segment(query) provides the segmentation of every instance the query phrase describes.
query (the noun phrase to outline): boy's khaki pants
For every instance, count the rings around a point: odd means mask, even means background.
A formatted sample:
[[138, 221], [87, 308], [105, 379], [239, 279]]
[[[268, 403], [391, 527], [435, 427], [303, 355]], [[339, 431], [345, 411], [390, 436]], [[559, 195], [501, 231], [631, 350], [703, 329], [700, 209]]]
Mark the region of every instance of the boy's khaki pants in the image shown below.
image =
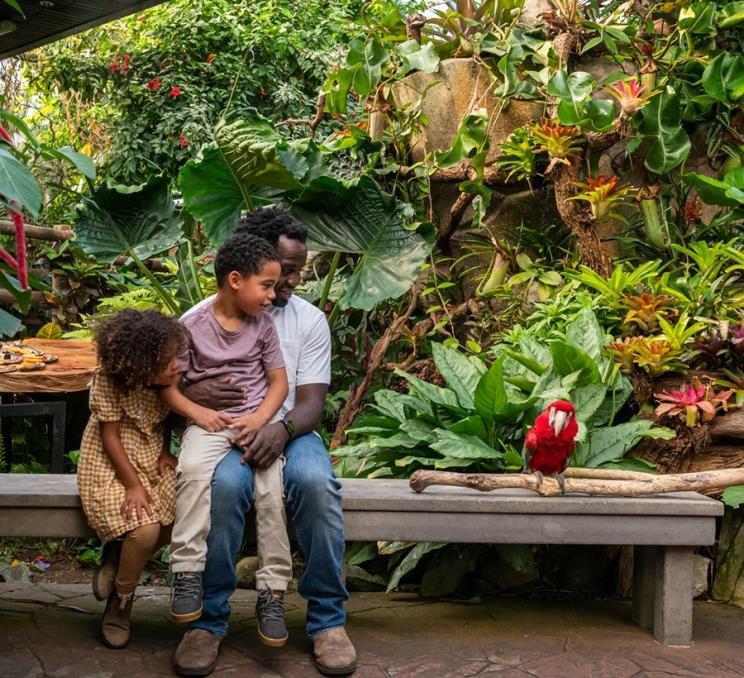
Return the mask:
[[[213, 434], [193, 424], [188, 426], [183, 436], [176, 474], [176, 512], [171, 543], [170, 564], [173, 572], [202, 572], [205, 567], [207, 548], [206, 540], [210, 530], [211, 482], [215, 468], [233, 446], [232, 438], [234, 431], [227, 429]], [[268, 467], [253, 467], [257, 541], [259, 568], [256, 574], [256, 588], [285, 592], [292, 575], [292, 565], [284, 505], [282, 472], [284, 461], [283, 455]]]

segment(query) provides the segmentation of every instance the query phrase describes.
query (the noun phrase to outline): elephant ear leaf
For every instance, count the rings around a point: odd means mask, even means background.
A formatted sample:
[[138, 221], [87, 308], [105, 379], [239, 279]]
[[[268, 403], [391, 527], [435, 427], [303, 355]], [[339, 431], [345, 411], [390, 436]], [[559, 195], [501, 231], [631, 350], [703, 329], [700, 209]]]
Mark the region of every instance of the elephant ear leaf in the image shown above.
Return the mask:
[[76, 244], [88, 254], [103, 262], [111, 262], [122, 254], [132, 253], [143, 260], [160, 253], [178, 244], [181, 238], [181, 220], [176, 211], [169, 189], [169, 180], [164, 177], [152, 177], [146, 184], [135, 186], [117, 186], [101, 188], [79, 208], [75, 224]]
[[183, 197], [185, 209], [197, 220], [203, 223], [206, 234], [212, 243], [220, 244], [237, 226], [241, 211], [247, 205], [243, 195], [219, 149], [213, 145], [202, 148], [201, 158], [189, 160], [180, 171], [178, 181]]
[[309, 248], [318, 251], [337, 251], [363, 255], [348, 281], [340, 303], [342, 309], [355, 308], [370, 310], [379, 301], [399, 297], [409, 289], [432, 248], [434, 239], [433, 228], [430, 224], [412, 225], [413, 210], [409, 205], [384, 192], [371, 177], [365, 176], [349, 181], [341, 181], [328, 176], [321, 176], [311, 181], [291, 207], [292, 213], [309, 228]]

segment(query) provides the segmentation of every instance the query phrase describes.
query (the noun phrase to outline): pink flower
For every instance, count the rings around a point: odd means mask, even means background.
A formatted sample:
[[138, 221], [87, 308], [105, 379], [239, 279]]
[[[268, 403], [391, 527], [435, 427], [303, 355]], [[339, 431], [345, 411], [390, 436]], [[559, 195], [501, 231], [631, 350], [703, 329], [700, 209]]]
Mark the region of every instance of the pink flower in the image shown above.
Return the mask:
[[148, 90], [153, 91], [154, 91], [158, 90], [161, 86], [161, 80], [156, 78], [148, 82], [146, 86]]
[[644, 106], [649, 97], [646, 86], [642, 85], [635, 79], [631, 79], [628, 81], [618, 81], [606, 89], [620, 104], [622, 111], [625, 115], [630, 115], [634, 113]]
[[179, 138], [180, 140], [180, 148], [184, 148], [188, 147], [189, 143], [184, 133], [182, 131]]
[[182, 92], [180, 87], [176, 86], [172, 86], [169, 93], [171, 97], [176, 98], [180, 96]]

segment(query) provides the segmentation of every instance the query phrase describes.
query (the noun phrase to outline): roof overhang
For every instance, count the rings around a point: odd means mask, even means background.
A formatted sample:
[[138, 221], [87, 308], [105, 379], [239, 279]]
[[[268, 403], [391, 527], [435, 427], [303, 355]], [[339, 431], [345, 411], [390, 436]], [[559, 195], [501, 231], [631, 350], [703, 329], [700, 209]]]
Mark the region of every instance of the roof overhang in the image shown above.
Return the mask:
[[26, 17], [20, 15], [8, 4], [0, 1], [0, 59], [10, 57], [99, 25], [143, 10], [161, 3], [166, 0], [111, 0], [107, 1], [93, 0], [17, 0]]

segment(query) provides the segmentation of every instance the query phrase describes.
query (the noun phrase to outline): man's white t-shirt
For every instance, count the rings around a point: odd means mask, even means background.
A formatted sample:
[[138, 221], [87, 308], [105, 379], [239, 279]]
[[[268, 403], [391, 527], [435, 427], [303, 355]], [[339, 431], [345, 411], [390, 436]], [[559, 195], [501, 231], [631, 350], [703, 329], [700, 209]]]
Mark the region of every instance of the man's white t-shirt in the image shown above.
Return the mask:
[[[298, 386], [310, 384], [331, 384], [331, 339], [329, 327], [324, 313], [305, 300], [293, 294], [284, 307], [271, 306], [268, 311], [276, 327], [285, 364], [289, 385], [288, 395], [280, 411], [274, 420], [284, 417], [295, 406], [295, 393]], [[184, 313], [183, 318], [189, 315], [196, 309], [214, 301], [214, 296], [206, 299]]]

